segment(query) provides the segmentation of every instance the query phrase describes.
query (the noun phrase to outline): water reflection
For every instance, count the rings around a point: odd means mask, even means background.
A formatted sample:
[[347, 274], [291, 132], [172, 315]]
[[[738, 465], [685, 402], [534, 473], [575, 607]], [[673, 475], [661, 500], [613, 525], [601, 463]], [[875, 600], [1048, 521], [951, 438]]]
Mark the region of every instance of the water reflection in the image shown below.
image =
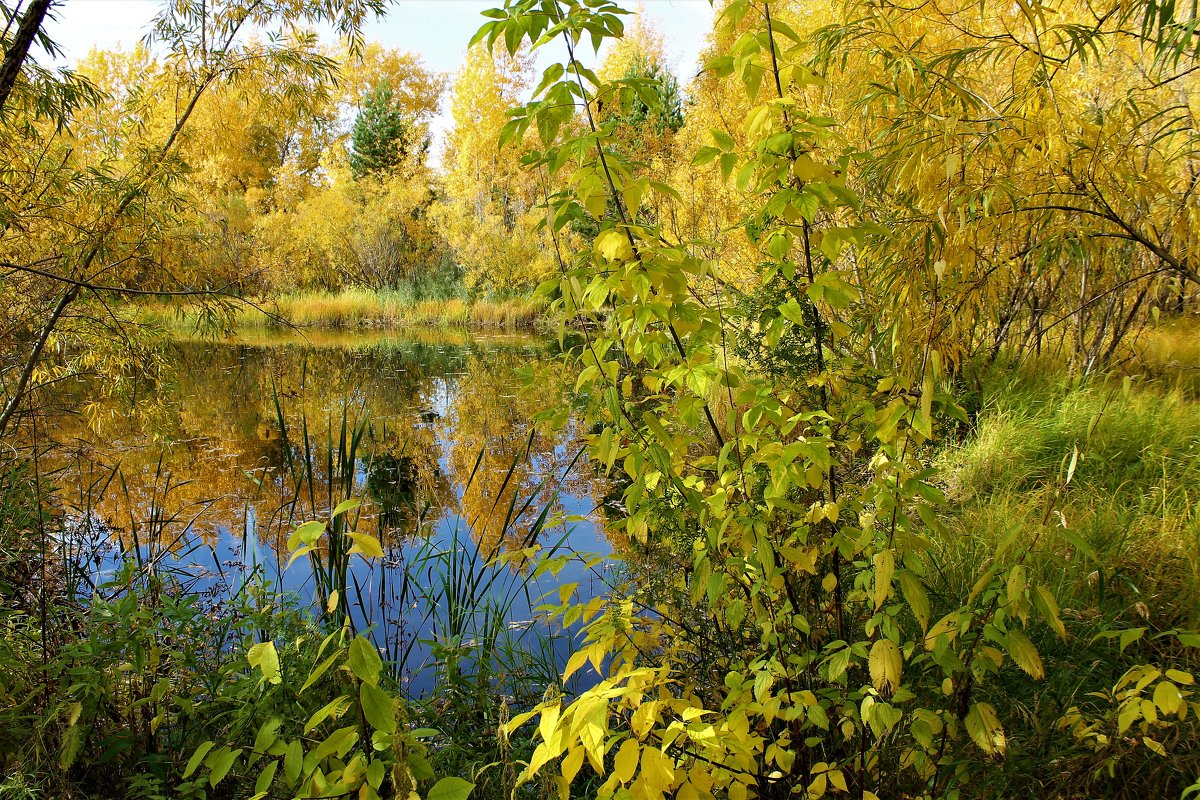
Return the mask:
[[[589, 553], [611, 549], [592, 521], [594, 508], [608, 490], [580, 460], [579, 432], [569, 423], [553, 434], [534, 428], [533, 417], [564, 402], [558, 387], [568, 386], [552, 342], [523, 337], [471, 338], [459, 333], [442, 338], [429, 334], [400, 337], [312, 336], [256, 339], [234, 343], [174, 342], [166, 349], [175, 375], [133, 419], [123, 418], [118, 407], [93, 409], [93, 426], [64, 415], [54, 433], [71, 454], [58, 473], [77, 514], [93, 520], [125, 550], [190, 573], [192, 587], [220, 594], [256, 571], [309, 599], [314, 593], [312, 574], [302, 561], [285, 572], [288, 536], [301, 520], [327, 519], [338, 502], [352, 495], [364, 503], [352, 513], [355, 530], [378, 536], [388, 553], [382, 569], [353, 558], [346, 582], [357, 625], [375, 627], [376, 641], [394, 657], [409, 653], [409, 676], [417, 692], [429, 684], [430, 647], [419, 644], [453, 613], [453, 598], [430, 587], [404, 585], [419, 558], [428, 583], [438, 579], [432, 568], [454, 555], [461, 569], [478, 570], [493, 552], [520, 551], [538, 539]], [[599, 591], [603, 577], [575, 562], [561, 576], [526, 587], [518, 569], [503, 580], [488, 582], [511, 630], [542, 635], [532, 623], [538, 596], [564, 582], [579, 582], [584, 595]], [[566, 641], [553, 642], [551, 657], [562, 657]], [[108, 558], [97, 569], [112, 569], [116, 558]]]

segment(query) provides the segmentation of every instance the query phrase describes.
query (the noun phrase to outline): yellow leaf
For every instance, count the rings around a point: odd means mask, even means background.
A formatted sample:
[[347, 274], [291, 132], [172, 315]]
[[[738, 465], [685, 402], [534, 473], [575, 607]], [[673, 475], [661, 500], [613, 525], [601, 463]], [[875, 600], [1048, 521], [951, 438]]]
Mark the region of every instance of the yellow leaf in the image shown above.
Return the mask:
[[957, 612], [951, 612], [936, 623], [928, 632], [924, 641], [924, 645], [927, 650], [932, 650], [937, 646], [937, 642], [940, 637], [944, 635], [948, 637], [951, 642], [956, 638], [958, 631], [958, 626], [959, 620]]
[[1066, 628], [1059, 615], [1059, 607], [1053, 594], [1044, 586], [1039, 585], [1035, 588], [1033, 597], [1036, 605], [1043, 616], [1060, 638], [1066, 639]]
[[594, 770], [600, 775], [604, 775], [604, 744], [607, 731], [607, 719], [608, 703], [603, 697], [593, 696], [577, 702], [573, 710], [574, 723], [572, 727], [576, 732], [588, 758]]
[[1177, 684], [1191, 685], [1195, 682], [1193, 674], [1174, 669], [1166, 669], [1166, 677]]
[[526, 782], [536, 774], [542, 766], [558, 755], [546, 742], [542, 742], [535, 748], [528, 765], [518, 778], [518, 784]]
[[574, 593], [578, 585], [579, 584], [573, 582], [571, 583], [564, 583], [559, 586], [558, 591], [559, 599], [561, 604], [566, 604]]
[[965, 720], [967, 732], [975, 743], [988, 754], [1003, 755], [1006, 749], [1006, 738], [994, 709], [989, 703], [974, 703], [971, 707]]
[[563, 680], [566, 681], [588, 661], [588, 654], [586, 650], [579, 650], [572, 654], [569, 658], [563, 673]]
[[903, 664], [903, 659], [899, 649], [895, 643], [886, 639], [880, 639], [872, 646], [869, 657], [869, 670], [874, 687], [881, 692], [885, 690], [893, 691], [899, 687]]
[[614, 776], [622, 783], [628, 783], [633, 777], [637, 768], [640, 747], [637, 739], [625, 739], [614, 758], [613, 771]]
[[563, 780], [568, 786], [578, 773], [582, 766], [584, 754], [582, 749], [576, 748], [570, 751], [563, 759], [561, 763], [561, 769]]
[[833, 770], [828, 773], [829, 781], [834, 787], [843, 792], [849, 792], [847, 782], [843, 773], [839, 770]]
[[793, 166], [793, 173], [800, 181], [805, 182], [822, 181], [827, 180], [830, 175], [829, 171], [823, 166], [815, 162], [811, 157], [802, 154], [796, 156]]
[[355, 543], [348, 553], [353, 554], [357, 553], [362, 555], [366, 558], [383, 558], [384, 552], [380, 543], [379, 539], [368, 534], [350, 532], [345, 535], [350, 537]]
[[920, 579], [910, 571], [905, 570], [900, 573], [899, 578], [901, 590], [905, 599], [923, 631], [928, 629], [931, 607], [928, 595]]
[[305, 546], [294, 550], [285, 567], [285, 570], [289, 568], [295, 560], [315, 550], [315, 546]]
[[880, 609], [891, 593], [891, 583], [895, 568], [893, 555], [891, 550], [882, 550], [874, 556], [875, 569], [873, 598], [876, 610]]
[[630, 720], [630, 730], [640, 739], [644, 739], [658, 720], [659, 701], [649, 701], [641, 704], [633, 713]]
[[560, 706], [556, 704], [542, 709], [541, 715], [539, 721], [539, 733], [544, 741], [550, 741], [557, 726], [561, 710]]
[[1153, 703], [1166, 714], [1176, 714], [1184, 701], [1178, 688], [1173, 684], [1167, 681], [1161, 681], [1156, 686], [1153, 695]]
[[628, 237], [623, 231], [610, 228], [597, 235], [593, 246], [596, 254], [607, 261], [627, 261], [633, 258], [633, 250]]
[[1042, 659], [1031, 641], [1020, 630], [1012, 629], [1005, 635], [1005, 648], [1018, 666], [1032, 677], [1039, 680], [1043, 678], [1045, 673]]
[[[673, 760], [657, 749], [648, 747], [642, 750], [642, 780], [659, 792], [668, 793], [674, 781]], [[732, 786], [730, 794], [732, 798]]]

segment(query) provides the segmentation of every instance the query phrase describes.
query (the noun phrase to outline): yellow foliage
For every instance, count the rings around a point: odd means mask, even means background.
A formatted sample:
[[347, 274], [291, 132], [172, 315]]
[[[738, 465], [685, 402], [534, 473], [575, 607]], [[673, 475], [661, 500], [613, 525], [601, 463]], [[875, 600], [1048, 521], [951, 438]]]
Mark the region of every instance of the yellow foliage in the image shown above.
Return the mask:
[[520, 142], [497, 148], [497, 141], [507, 120], [506, 109], [516, 104], [529, 83], [531, 60], [521, 52], [513, 56], [478, 45], [469, 49], [464, 63], [454, 80], [451, 108], [454, 124], [447, 141], [443, 184], [446, 197], [432, 212], [440, 231], [452, 249], [469, 288], [503, 292], [518, 291], [535, 285], [553, 269], [553, 258], [546, 235], [535, 228], [546, 216], [535, 208], [543, 199], [536, 177], [521, 168], [519, 161], [522, 150]]

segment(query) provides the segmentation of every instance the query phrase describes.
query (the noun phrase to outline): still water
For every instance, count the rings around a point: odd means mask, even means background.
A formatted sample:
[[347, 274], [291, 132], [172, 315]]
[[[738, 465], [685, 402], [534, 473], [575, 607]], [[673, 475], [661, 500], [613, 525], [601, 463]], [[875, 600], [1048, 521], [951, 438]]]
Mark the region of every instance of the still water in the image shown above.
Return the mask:
[[[288, 566], [290, 534], [305, 520], [327, 520], [340, 502], [353, 499], [362, 505], [342, 516], [354, 531], [379, 540], [384, 558], [351, 557], [336, 601], [379, 645], [413, 695], [428, 691], [436, 679], [439, 652], [476, 652], [482, 636], [501, 662], [496, 669], [558, 669], [569, 652], [572, 638], [539, 614], [540, 597], [594, 596], [616, 579], [611, 567], [579, 555], [612, 552], [603, 526], [605, 498], [612, 490], [581, 455], [580, 433], [569, 412], [569, 379], [557, 358], [557, 342], [533, 338], [418, 333], [368, 336], [319, 334], [261, 337], [230, 343], [175, 341], [164, 348], [168, 379], [153, 387], [133, 386], [122, 400], [91, 407], [86, 416], [62, 416], [52, 434], [72, 454], [56, 475], [82, 528], [105, 543], [90, 560], [90, 583], [101, 587], [127, 559], [166, 577], [174, 589], [203, 595], [217, 613], [257, 578], [292, 593], [306, 606], [329, 602], [306, 555]], [[560, 573], [535, 576], [519, 557], [535, 545], [565, 555]], [[557, 409], [558, 425], [537, 425], [534, 420]], [[504, 553], [511, 562], [488, 565]]]

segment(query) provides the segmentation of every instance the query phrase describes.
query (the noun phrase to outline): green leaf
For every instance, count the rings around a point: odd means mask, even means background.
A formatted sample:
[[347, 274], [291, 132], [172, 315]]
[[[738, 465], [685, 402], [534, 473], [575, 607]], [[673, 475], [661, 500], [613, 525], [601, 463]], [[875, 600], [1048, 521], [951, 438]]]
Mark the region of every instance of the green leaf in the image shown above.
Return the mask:
[[343, 695], [331, 701], [311, 716], [303, 730], [306, 735], [328, 718], [338, 718], [349, 708], [353, 699], [350, 695]]
[[360, 507], [361, 501], [357, 499], [351, 498], [342, 501], [336, 506], [331, 515], [331, 518], [335, 518], [346, 512], [354, 510]]
[[358, 733], [355, 726], [347, 726], [335, 731], [309, 753], [314, 763], [319, 763], [332, 754], [342, 759], [358, 740]]
[[711, 162], [721, 155], [722, 151], [715, 147], [707, 146], [699, 149], [692, 158], [691, 166], [702, 166]]
[[395, 716], [393, 712], [393, 700], [387, 692], [368, 682], [363, 682], [360, 687], [360, 701], [364, 715], [368, 723], [375, 729], [390, 733], [395, 731]]
[[435, 772], [432, 766], [426, 758], [421, 753], [414, 749], [408, 751], [408, 765], [415, 779], [420, 780], [429, 780], [435, 777]]
[[278, 738], [278, 731], [282, 723], [281, 718], [272, 718], [261, 726], [255, 740], [253, 749], [255, 758], [261, 754], [267, 753]]
[[727, 152], [722, 155], [720, 159], [720, 166], [723, 179], [728, 180], [737, 164], [738, 158], [737, 154], [732, 152]]
[[452, 776], [443, 778], [436, 783], [429, 791], [426, 796], [426, 800], [467, 800], [476, 785], [461, 778]]
[[340, 650], [335, 652], [319, 665], [315, 666], [306, 681], [298, 692], [302, 693], [318, 680], [342, 654]]
[[214, 787], [226, 776], [241, 753], [242, 749], [231, 750], [227, 747], [223, 747], [210, 754], [204, 763], [210, 769], [209, 782], [210, 786]]
[[735, 150], [736, 145], [734, 139], [727, 133], [714, 127], [710, 132], [716, 145], [722, 150], [727, 151]]
[[354, 675], [363, 681], [374, 685], [378, 683], [379, 676], [382, 669], [382, 660], [377, 649], [366, 639], [360, 635], [351, 642], [349, 647], [348, 664]]
[[278, 760], [272, 760], [262, 771], [256, 781], [255, 786], [255, 790], [256, 794], [264, 794], [269, 791], [279, 764]]
[[209, 741], [205, 741], [197, 747], [197, 749], [188, 762], [182, 775], [183, 778], [188, 778], [199, 766], [203, 761], [208, 752], [213, 748], [215, 742]]
[[284, 759], [284, 775], [289, 786], [295, 786], [299, 779], [303, 765], [304, 753], [302, 743], [298, 740], [293, 740], [288, 747]]

